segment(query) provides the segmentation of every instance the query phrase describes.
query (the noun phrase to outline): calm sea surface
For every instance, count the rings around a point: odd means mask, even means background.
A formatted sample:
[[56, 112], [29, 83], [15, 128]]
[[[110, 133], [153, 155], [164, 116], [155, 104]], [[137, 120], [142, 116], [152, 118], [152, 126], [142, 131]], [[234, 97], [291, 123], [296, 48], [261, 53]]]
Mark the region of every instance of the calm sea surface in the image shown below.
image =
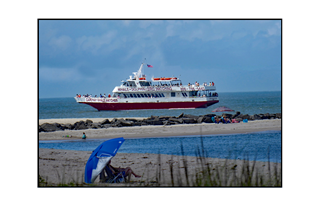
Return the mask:
[[[204, 149], [205, 155], [209, 157], [235, 159], [245, 159], [261, 161], [268, 161], [268, 159], [272, 162], [281, 162], [281, 131], [265, 131], [265, 132], [241, 134], [217, 135], [213, 135], [197, 136], [162, 137], [154, 138], [132, 139], [126, 139], [124, 143], [119, 150], [118, 153], [145, 153], [177, 155], [182, 155], [181, 145], [183, 148], [184, 155], [191, 156], [196, 156], [202, 153], [202, 149]], [[97, 139], [95, 140], [51, 141], [39, 141], [39, 148], [48, 148], [69, 150], [92, 151], [107, 139]]]
[[210, 114], [212, 110], [220, 106], [226, 106], [236, 111], [239, 111], [243, 114], [248, 114], [250, 115], [264, 113], [281, 113], [281, 91], [277, 92], [253, 92], [219, 93], [219, 98], [220, 102], [204, 109], [188, 109], [166, 110], [141, 110], [119, 111], [98, 111], [92, 107], [84, 104], [77, 103], [74, 98], [61, 98], [39, 99], [39, 119], [48, 119], [71, 118], [102, 118], [125, 117], [149, 117], [152, 115], [159, 116], [164, 115], [177, 116], [182, 113], [196, 115]]
[[[102, 118], [125, 117], [149, 117], [153, 115], [161, 116], [162, 115], [177, 116], [182, 113], [196, 115], [210, 114], [213, 109], [220, 106], [226, 106], [236, 111], [240, 111], [241, 113], [250, 115], [264, 113], [281, 113], [281, 92], [241, 92], [233, 93], [219, 93], [220, 102], [205, 109], [149, 110], [113, 111], [99, 111], [85, 104], [78, 104], [74, 98], [63, 98], [39, 99], [39, 119], [82, 118]], [[281, 131], [268, 131], [264, 132], [243, 134], [215, 135], [210, 135], [202, 136], [203, 146], [208, 157], [236, 159], [245, 159], [263, 161], [268, 161], [268, 156], [271, 162], [281, 162]], [[121, 153], [155, 153], [181, 155], [181, 146], [183, 146], [184, 154], [190, 156], [196, 156], [199, 148], [201, 152], [201, 136], [181, 136], [179, 137], [167, 137], [135, 139], [127, 139], [118, 152]], [[97, 140], [59, 141], [39, 141], [39, 148], [47, 148], [88, 151], [92, 151], [104, 141], [106, 141], [101, 139]]]

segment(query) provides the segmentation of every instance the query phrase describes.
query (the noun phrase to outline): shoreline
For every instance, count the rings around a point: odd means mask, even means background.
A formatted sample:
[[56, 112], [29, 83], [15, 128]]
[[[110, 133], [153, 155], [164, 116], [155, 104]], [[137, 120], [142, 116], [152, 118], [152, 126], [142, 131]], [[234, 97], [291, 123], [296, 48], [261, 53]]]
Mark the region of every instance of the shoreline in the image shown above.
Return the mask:
[[[162, 126], [143, 126], [121, 127], [112, 127], [101, 129], [68, 130], [49, 132], [39, 132], [39, 140], [66, 140], [81, 139], [82, 133], [85, 132], [88, 139], [98, 139], [122, 137], [127, 139], [134, 138], [168, 137], [173, 136], [203, 135], [233, 134], [250, 133], [254, 132], [271, 131], [275, 130], [277, 131], [281, 130], [281, 119], [267, 119], [263, 120], [258, 120], [250, 121], [247, 123], [232, 123], [224, 124], [220, 123], [218, 124], [212, 123], [190, 124], [185, 124]], [[73, 124], [78, 121], [87, 120], [86, 118], [76, 118], [72, 119], [40, 119], [38, 124], [48, 123]], [[91, 118], [90, 120], [97, 122], [102, 121], [107, 118]], [[73, 136], [69, 138], [63, 137], [67, 135]], [[144, 119], [143, 117], [134, 119]]]

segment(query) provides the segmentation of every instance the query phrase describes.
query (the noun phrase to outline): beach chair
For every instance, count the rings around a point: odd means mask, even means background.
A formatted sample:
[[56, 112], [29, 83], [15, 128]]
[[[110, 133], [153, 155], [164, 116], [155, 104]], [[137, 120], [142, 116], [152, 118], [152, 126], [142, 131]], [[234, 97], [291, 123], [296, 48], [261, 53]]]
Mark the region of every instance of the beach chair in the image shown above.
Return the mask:
[[109, 183], [120, 183], [125, 181], [125, 171], [122, 171], [116, 174], [115, 175], [107, 165], [105, 168], [105, 169], [107, 176], [106, 181], [104, 182]]

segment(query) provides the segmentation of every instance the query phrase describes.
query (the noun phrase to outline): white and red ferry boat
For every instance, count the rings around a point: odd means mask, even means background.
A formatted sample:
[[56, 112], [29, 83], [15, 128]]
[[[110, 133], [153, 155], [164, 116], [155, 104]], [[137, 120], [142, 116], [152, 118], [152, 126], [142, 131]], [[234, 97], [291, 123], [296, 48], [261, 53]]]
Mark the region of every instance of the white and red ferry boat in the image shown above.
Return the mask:
[[88, 95], [76, 95], [75, 100], [79, 103], [87, 104], [99, 110], [110, 110], [114, 111], [121, 110], [159, 109], [184, 109], [205, 108], [219, 102], [218, 95], [215, 91], [217, 90], [213, 82], [200, 84], [199, 83], [183, 85], [180, 79], [175, 77], [162, 78], [151, 78], [151, 82], [146, 80], [146, 76], [142, 74], [142, 69], [145, 63], [142, 63], [138, 71], [133, 73], [134, 75], [128, 77], [130, 78], [123, 82], [121, 86], [116, 86], [113, 91], [112, 95], [107, 96], [92, 97]]

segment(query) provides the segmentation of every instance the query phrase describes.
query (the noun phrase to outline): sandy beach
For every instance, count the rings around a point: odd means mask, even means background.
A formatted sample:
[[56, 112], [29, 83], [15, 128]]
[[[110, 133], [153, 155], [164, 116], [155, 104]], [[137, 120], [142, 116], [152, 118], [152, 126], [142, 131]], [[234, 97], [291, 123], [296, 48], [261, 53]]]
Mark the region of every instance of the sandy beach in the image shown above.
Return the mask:
[[[101, 184], [97, 178], [94, 185], [129, 186], [200, 186], [205, 184], [196, 182], [200, 176], [204, 176], [206, 169], [209, 169], [211, 177], [219, 178], [223, 183], [214, 183], [220, 186], [234, 186], [247, 180], [245, 170], [255, 168], [251, 179], [260, 180], [266, 181], [276, 174], [280, 177], [281, 167], [280, 163], [257, 162], [238, 160], [231, 160], [212, 158], [201, 159], [196, 157], [187, 157], [166, 155], [148, 154], [135, 154], [119, 153], [112, 159], [112, 164], [116, 167], [131, 167], [135, 173], [143, 177], [136, 179], [133, 175], [130, 183], [114, 184]], [[272, 130], [281, 130], [281, 119], [275, 119], [271, 120], [266, 120], [250, 121], [247, 123], [223, 124], [210, 124], [206, 123], [198, 124], [187, 124], [164, 126], [143, 126], [112, 128], [102, 129], [70, 130], [50, 132], [39, 132], [39, 140], [80, 139], [83, 132], [87, 134], [87, 139], [112, 138], [120, 137], [129, 138], [163, 137], [168, 136], [175, 136], [209, 134], [224, 134], [245, 133]], [[46, 149], [39, 149], [39, 175], [41, 179], [40, 185], [54, 185], [76, 183], [82, 186], [85, 166], [91, 152], [66, 150]], [[48, 120], [39, 120], [39, 124], [46, 123], [59, 123], [63, 124], [70, 123], [72, 124], [78, 121], [87, 119], [52, 119]], [[98, 122], [105, 119], [93, 118], [92, 122]], [[71, 138], [63, 137], [67, 135], [72, 136]]]
[[[272, 185], [276, 185], [274, 177], [276, 172], [280, 183], [281, 173], [281, 163], [258, 162], [238, 160], [231, 160], [212, 158], [201, 159], [196, 157], [186, 156], [159, 155], [155, 154], [119, 153], [111, 160], [114, 167], [130, 167], [136, 174], [141, 175], [141, 179], [131, 176], [131, 183], [112, 184], [100, 183], [99, 176], [94, 183], [95, 186], [201, 186], [204, 184], [197, 182], [197, 178], [206, 175], [206, 170], [209, 169], [212, 179], [222, 182], [215, 184], [219, 186], [237, 186], [242, 182], [246, 182], [249, 173], [245, 173], [248, 168], [250, 172], [254, 164], [254, 170], [252, 174], [252, 182], [263, 182], [268, 186], [268, 180], [271, 175]], [[39, 175], [44, 181], [40, 184], [52, 186], [64, 184], [71, 184], [85, 185], [83, 180], [85, 167], [87, 161], [92, 152], [82, 151], [46, 149], [39, 149]]]
[[[269, 120], [261, 120], [249, 121], [248, 123], [218, 124], [211, 123], [191, 124], [186, 124], [163, 126], [145, 126], [123, 127], [112, 127], [105, 129], [97, 129], [75, 130], [69, 130], [50, 132], [39, 132], [39, 140], [52, 140], [73, 139], [77, 139], [81, 138], [83, 132], [86, 132], [87, 139], [110, 138], [122, 137], [127, 138], [136, 138], [157, 137], [176, 136], [193, 135], [197, 135], [204, 134], [202, 135], [217, 134], [224, 134], [245, 133], [262, 131], [275, 130], [281, 130], [281, 119], [273, 119]], [[73, 124], [76, 122], [81, 120], [85, 121], [88, 119], [42, 119], [38, 121], [40, 125], [44, 123], [55, 123], [66, 124], [68, 123]], [[93, 118], [89, 120], [92, 120], [94, 122], [99, 122], [104, 120], [106, 118]], [[66, 135], [73, 136], [70, 138], [65, 138]]]

